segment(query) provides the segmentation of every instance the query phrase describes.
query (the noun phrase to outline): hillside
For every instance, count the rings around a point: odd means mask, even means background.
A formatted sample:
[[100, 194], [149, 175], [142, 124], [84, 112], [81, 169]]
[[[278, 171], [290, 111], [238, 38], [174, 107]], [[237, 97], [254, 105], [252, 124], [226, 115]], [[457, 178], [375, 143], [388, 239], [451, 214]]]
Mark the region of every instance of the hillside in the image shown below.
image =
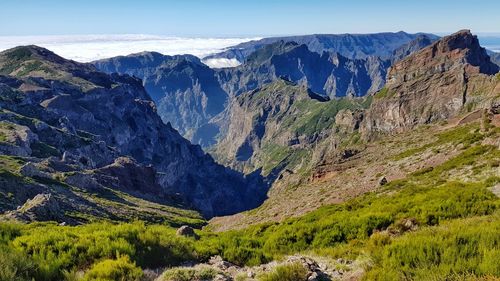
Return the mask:
[[[272, 134], [273, 130], [254, 122], [253, 130], [264, 132], [259, 139], [250, 134], [243, 146], [249, 143], [254, 158], [263, 159], [267, 167], [280, 167], [273, 173], [280, 174], [270, 191], [266, 202], [257, 209], [230, 217], [213, 219], [213, 223], [225, 229], [256, 222], [280, 220], [289, 216], [300, 215], [326, 204], [340, 202], [368, 191], [377, 189], [382, 176], [389, 180], [403, 178], [419, 169], [436, 166], [454, 155], [454, 146], [443, 149], [440, 136], [451, 143], [457, 141], [447, 135], [454, 135], [452, 127], [488, 117], [495, 123], [498, 118], [498, 108], [500, 89], [500, 82], [494, 74], [499, 69], [490, 62], [484, 49], [480, 47], [476, 37], [468, 31], [462, 31], [442, 39], [397, 63], [389, 70], [387, 86], [367, 101], [360, 100], [357, 108], [352, 106], [352, 101], [344, 101], [343, 106], [332, 111], [315, 108], [320, 115], [302, 112], [294, 116], [297, 126], [304, 118], [315, 121], [304, 128], [316, 128], [313, 134], [308, 133], [311, 139], [293, 140], [294, 132]], [[253, 113], [267, 118], [266, 111], [280, 117], [289, 108], [294, 108], [294, 102], [285, 101], [286, 107], [281, 106], [271, 107], [262, 106], [260, 112], [254, 108], [248, 109], [250, 120]], [[238, 168], [237, 153], [232, 162], [223, 157], [231, 154], [230, 146], [226, 142], [214, 156]], [[388, 161], [414, 146], [421, 147], [420, 155], [406, 160]], [[247, 173], [265, 166], [246, 164], [243, 169]], [[240, 144], [238, 135], [228, 133], [231, 144]], [[282, 129], [288, 128], [282, 124], [277, 125], [271, 121], [265, 126]], [[449, 122], [449, 126], [435, 125], [429, 128], [422, 126], [439, 122]], [[258, 97], [266, 92], [265, 88], [261, 93], [257, 91], [248, 96]], [[340, 101], [326, 101], [323, 105], [338, 105]], [[279, 94], [294, 96], [293, 92], [289, 89]], [[297, 152], [301, 161], [290, 161]], [[245, 116], [238, 107], [234, 114]], [[459, 143], [473, 137], [467, 134]], [[432, 150], [439, 151], [438, 155], [428, 154]], [[236, 127], [248, 127], [233, 121]], [[260, 145], [260, 139], [267, 140], [264, 145]], [[362, 102], [368, 102], [370, 106], [362, 106]], [[251, 164], [259, 161], [249, 158]], [[279, 118], [284, 124], [287, 118]], [[270, 98], [274, 102], [280, 102], [275, 98]], [[333, 114], [329, 117], [325, 116], [328, 112]], [[439, 135], [444, 129], [449, 131]], [[276, 150], [266, 150], [269, 146]], [[286, 138], [291, 135], [289, 144]], [[274, 103], [263, 103], [270, 106]]]
[[[20, 47], [0, 53], [0, 211], [0, 280], [66, 280], [180, 281], [189, 280], [262, 281], [377, 280], [496, 280], [500, 274], [498, 260], [500, 249], [500, 72], [475, 37], [466, 29], [432, 42], [412, 42], [392, 54], [401, 54], [388, 71], [385, 86], [370, 96], [331, 99], [288, 77], [281, 77], [230, 98], [226, 107], [207, 123], [217, 127], [222, 137], [210, 152], [222, 165], [217, 163], [198, 146], [192, 145], [159, 117], [153, 102], [139, 79], [126, 75], [102, 73], [92, 66], [66, 60], [45, 49], [34, 46]], [[138, 72], [157, 59], [160, 65], [169, 65], [159, 56], [146, 53], [137, 55]], [[173, 59], [172, 69], [182, 65], [180, 76], [192, 70], [188, 57]], [[256, 51], [248, 60], [264, 66], [276, 53], [266, 56]], [[284, 51], [308, 49], [298, 44], [277, 43]]]
[[[34, 46], [13, 48], [0, 54], [1, 75], [1, 88], [2, 152], [5, 162], [2, 192], [2, 211], [12, 210], [38, 194], [52, 194], [51, 198], [63, 206], [57, 221], [79, 222], [88, 218], [74, 217], [73, 212], [86, 214], [92, 217], [113, 217], [119, 210], [114, 203], [127, 204], [116, 193], [120, 191], [149, 201], [186, 208], [196, 209], [208, 218], [216, 214], [232, 213], [257, 205], [265, 189], [258, 179], [247, 179], [241, 174], [218, 165], [197, 146], [192, 145], [184, 139], [169, 125], [162, 122], [151, 99], [137, 79], [129, 76], [109, 75], [99, 72], [94, 67], [66, 60], [44, 49]], [[97, 199], [73, 193], [74, 187], [84, 194], [97, 192], [101, 198], [109, 200], [101, 204]], [[91, 207], [97, 203], [103, 210]], [[220, 204], [227, 201], [233, 204]], [[126, 214], [122, 219], [129, 219]]]

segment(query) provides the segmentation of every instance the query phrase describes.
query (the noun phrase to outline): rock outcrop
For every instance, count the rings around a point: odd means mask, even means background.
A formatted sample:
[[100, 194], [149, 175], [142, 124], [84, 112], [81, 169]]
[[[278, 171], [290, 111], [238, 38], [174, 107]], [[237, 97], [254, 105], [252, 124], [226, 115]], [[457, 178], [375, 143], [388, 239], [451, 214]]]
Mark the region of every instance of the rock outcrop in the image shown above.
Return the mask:
[[411, 55], [392, 66], [389, 71], [385, 88], [375, 95], [370, 109], [366, 112], [362, 128], [363, 133], [368, 139], [378, 133], [399, 132], [423, 124], [440, 120], [444, 120], [457, 115], [464, 110], [471, 109], [478, 106], [482, 103], [492, 103], [484, 101], [484, 95], [493, 98], [499, 90], [497, 85], [498, 81], [492, 74], [497, 73], [499, 68], [491, 62], [484, 48], [480, 46], [477, 37], [471, 34], [467, 29], [443, 38], [418, 52]]
[[[266, 189], [255, 177], [251, 182], [241, 174], [219, 165], [198, 146], [192, 145], [168, 124], [163, 123], [152, 100], [143, 87], [141, 81], [128, 75], [106, 74], [97, 71], [93, 66], [66, 60], [45, 49], [33, 46], [15, 48], [0, 53], [0, 76], [0, 87], [2, 98], [0, 102], [0, 119], [2, 123], [2, 136], [19, 150], [3, 150], [7, 155], [30, 156], [51, 165], [52, 173], [66, 173], [61, 179], [80, 188], [87, 187], [92, 190], [103, 186], [133, 193], [158, 195], [158, 201], [171, 205], [174, 197], [179, 205], [198, 210], [208, 217], [236, 212], [257, 206], [265, 195]], [[52, 181], [42, 181], [42, 185], [51, 186]]]

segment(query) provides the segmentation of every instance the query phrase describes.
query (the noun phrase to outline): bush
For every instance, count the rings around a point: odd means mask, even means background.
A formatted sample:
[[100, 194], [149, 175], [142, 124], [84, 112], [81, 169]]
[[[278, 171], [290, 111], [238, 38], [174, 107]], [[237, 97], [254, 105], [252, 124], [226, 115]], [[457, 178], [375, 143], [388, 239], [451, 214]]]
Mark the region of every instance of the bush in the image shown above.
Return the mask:
[[0, 244], [0, 281], [28, 281], [32, 280], [30, 276], [34, 276], [36, 271], [36, 267], [35, 263], [21, 253]]
[[276, 267], [272, 272], [261, 275], [258, 279], [261, 281], [306, 281], [308, 276], [308, 272], [306, 268], [302, 264], [298, 263], [290, 263], [292, 264], [287, 264]]
[[182, 281], [205, 280], [212, 280], [219, 273], [215, 269], [208, 267], [202, 267], [198, 268], [176, 268], [165, 271], [162, 276], [160, 280], [165, 281]]
[[93, 281], [97, 280], [102, 281], [138, 281], [143, 275], [142, 270], [135, 265], [135, 264], [131, 262], [128, 256], [122, 256], [115, 260], [105, 260], [94, 265], [85, 275], [83, 281]]

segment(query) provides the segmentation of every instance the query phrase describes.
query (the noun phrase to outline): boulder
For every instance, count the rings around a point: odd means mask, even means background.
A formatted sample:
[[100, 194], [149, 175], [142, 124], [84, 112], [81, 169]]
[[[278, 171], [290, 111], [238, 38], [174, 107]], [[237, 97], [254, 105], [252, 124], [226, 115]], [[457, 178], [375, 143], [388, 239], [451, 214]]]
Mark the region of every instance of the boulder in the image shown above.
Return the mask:
[[193, 228], [189, 226], [183, 225], [185, 226], [181, 226], [177, 231], [176, 234], [179, 236], [189, 237], [197, 239], [199, 238], [197, 234], [195, 233]]

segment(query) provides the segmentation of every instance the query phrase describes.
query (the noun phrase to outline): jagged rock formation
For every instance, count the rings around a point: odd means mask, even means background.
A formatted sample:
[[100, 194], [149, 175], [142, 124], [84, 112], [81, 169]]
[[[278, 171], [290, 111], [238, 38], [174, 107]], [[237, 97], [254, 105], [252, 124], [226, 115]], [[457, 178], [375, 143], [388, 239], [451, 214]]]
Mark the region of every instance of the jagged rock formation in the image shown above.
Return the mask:
[[[497, 80], [494, 76], [488, 76], [498, 72], [499, 68], [491, 62], [484, 48], [480, 46], [476, 36], [472, 35], [467, 29], [445, 37], [420, 51], [406, 58], [392, 66], [388, 73], [386, 87], [375, 96], [374, 101], [370, 108], [366, 113], [362, 130], [365, 136], [369, 137], [377, 133], [396, 132], [412, 128], [417, 125], [446, 119], [455, 116], [465, 109], [471, 110], [486, 101], [479, 101], [476, 97], [479, 91], [492, 97], [499, 91]], [[498, 104], [498, 98], [493, 102]]]
[[222, 111], [228, 99], [228, 94], [220, 87], [215, 71], [204, 64], [196, 57], [190, 55], [166, 56], [153, 52], [142, 53], [102, 60], [93, 63], [101, 71], [109, 73], [122, 73], [131, 75], [141, 78], [145, 88], [157, 105], [159, 114], [164, 122], [168, 122], [184, 136], [191, 140], [195, 130], [208, 122], [213, 117]]
[[[344, 127], [357, 126], [349, 120], [348, 115], [356, 115], [358, 110], [363, 109], [363, 100], [329, 100], [313, 92], [303, 85], [298, 85], [286, 80], [278, 80], [256, 90], [240, 95], [231, 104], [225, 112], [224, 122], [219, 123], [223, 137], [211, 152], [220, 162], [248, 173], [256, 171], [266, 175], [270, 180], [274, 180], [283, 171], [288, 167], [292, 167], [291, 173], [312, 164], [306, 160], [310, 158], [311, 146], [329, 138], [335, 138], [329, 144], [334, 146], [347, 131], [352, 130]], [[338, 112], [342, 112], [343, 117], [336, 118]]]
[[[424, 34], [410, 34], [403, 32], [395, 33], [357, 34], [320, 34], [300, 36], [278, 37], [266, 38], [259, 40], [242, 43], [230, 48], [223, 52], [206, 57], [205, 59], [220, 58], [236, 59], [243, 63], [247, 57], [257, 50], [266, 45], [275, 43], [280, 41], [289, 42], [294, 42], [307, 45], [310, 50], [319, 54], [326, 52], [336, 52], [345, 57], [352, 59], [364, 59], [371, 56], [376, 56], [389, 60], [394, 50]], [[436, 35], [425, 34], [431, 38], [437, 39]]]
[[305, 44], [300, 45], [293, 42], [280, 41], [263, 47], [250, 55], [243, 64], [237, 67], [221, 71], [220, 76], [221, 83], [226, 91], [234, 96], [253, 90], [280, 78], [304, 85], [316, 93], [327, 97], [362, 96], [378, 91], [384, 84], [384, 79], [389, 62], [373, 56], [362, 59], [349, 59], [337, 53], [324, 52], [320, 54], [310, 51]]
[[[258, 181], [251, 183], [240, 174], [216, 164], [211, 157], [203, 152], [199, 146], [192, 145], [178, 134], [169, 124], [164, 124], [157, 114], [155, 106], [138, 79], [115, 74], [109, 75], [99, 72], [92, 66], [66, 60], [45, 49], [34, 46], [16, 48], [0, 53], [0, 74], [8, 76], [0, 76], [0, 102], [1, 138], [3, 147], [17, 147], [17, 149], [1, 149], [4, 154], [29, 158], [54, 177], [44, 180], [32, 173], [38, 184], [30, 191], [22, 190], [34, 184], [22, 184], [15, 192], [12, 202], [5, 205], [10, 206], [34, 196], [33, 192], [52, 190], [53, 196], [57, 197], [63, 209], [74, 204], [78, 199], [65, 199], [70, 192], [59, 192], [62, 181], [79, 188], [99, 190], [115, 188], [143, 198], [152, 193], [160, 203], [172, 204], [172, 198], [179, 204], [200, 210], [207, 217], [235, 212], [257, 205], [265, 195], [265, 188], [261, 188]], [[16, 176], [7, 181], [9, 185], [23, 181], [23, 176]], [[3, 183], [2, 190], [7, 193], [13, 189]], [[89, 207], [89, 203], [79, 202], [83, 206]]]

